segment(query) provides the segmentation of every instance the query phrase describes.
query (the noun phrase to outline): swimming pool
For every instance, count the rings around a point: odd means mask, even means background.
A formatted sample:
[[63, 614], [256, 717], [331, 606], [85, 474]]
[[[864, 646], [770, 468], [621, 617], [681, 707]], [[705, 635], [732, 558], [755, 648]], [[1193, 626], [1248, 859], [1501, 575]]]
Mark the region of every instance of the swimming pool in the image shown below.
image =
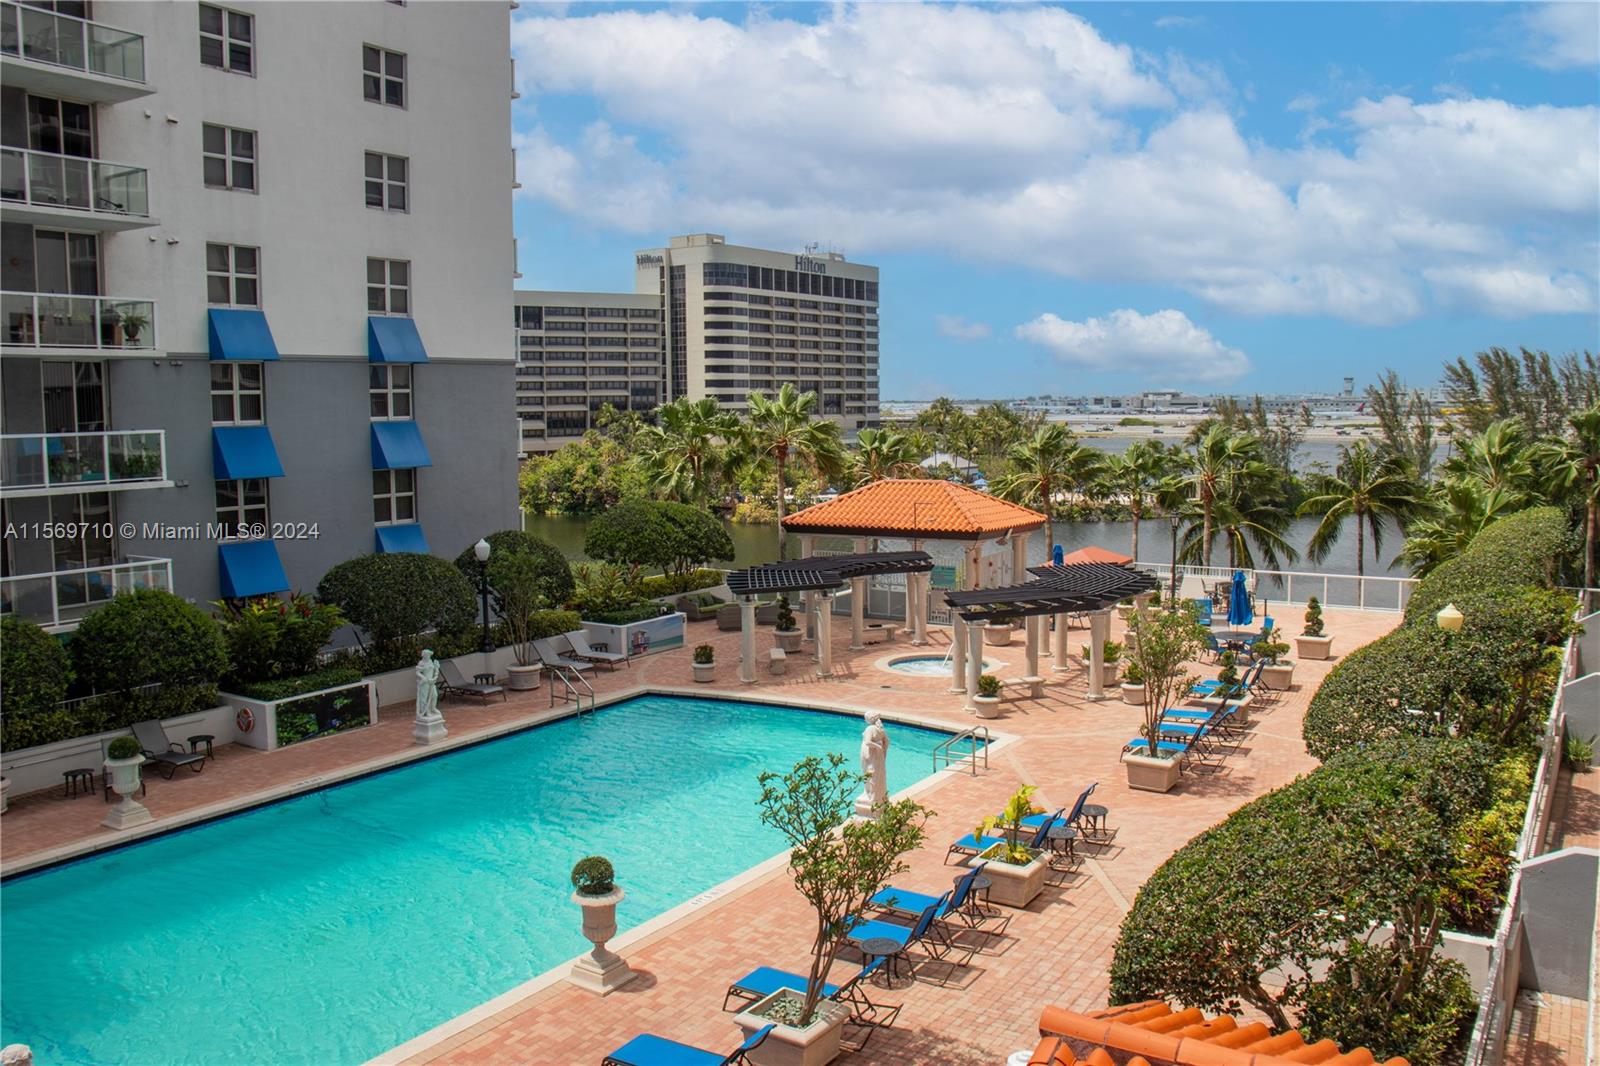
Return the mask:
[[[861, 730], [860, 717], [733, 701], [650, 695], [44, 871], [7, 880], [0, 888], [1, 981], [0, 1044], [28, 1043], [40, 1064], [338, 1064], [362, 1062], [586, 950], [567, 875], [577, 858], [598, 852], [612, 858], [627, 896], [619, 908], [619, 927], [629, 929], [783, 850], [782, 838], [758, 822], [758, 773], [786, 770], [805, 755], [841, 751], [854, 766]], [[931, 749], [949, 734], [888, 723], [890, 790], [903, 788], [929, 773]]]
[[[943, 655], [910, 655], [896, 658], [885, 664], [889, 670], [914, 676], [948, 676], [951, 670], [950, 660]], [[984, 660], [981, 669], [985, 672], [992, 670], [996, 664], [988, 660]]]

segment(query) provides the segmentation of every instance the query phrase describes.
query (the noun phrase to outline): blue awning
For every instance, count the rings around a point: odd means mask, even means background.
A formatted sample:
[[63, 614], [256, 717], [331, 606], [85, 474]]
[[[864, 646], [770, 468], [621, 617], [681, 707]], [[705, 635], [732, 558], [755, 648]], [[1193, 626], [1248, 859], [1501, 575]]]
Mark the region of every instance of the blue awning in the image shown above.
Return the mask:
[[370, 316], [368, 320], [369, 328], [369, 363], [424, 363], [429, 360], [413, 318], [390, 316]]
[[279, 353], [263, 312], [259, 310], [248, 309], [211, 308], [208, 312], [209, 355], [212, 360], [274, 361], [279, 359]]
[[371, 429], [372, 466], [374, 470], [407, 469], [432, 466], [431, 457], [415, 422], [410, 421], [372, 422]]
[[290, 586], [281, 563], [275, 542], [271, 540], [253, 540], [221, 544], [218, 548], [221, 596], [225, 598], [237, 598], [263, 595], [289, 590]]
[[213, 453], [214, 477], [219, 480], [280, 477], [285, 475], [267, 426], [229, 426], [213, 428]]
[[420, 524], [416, 523], [402, 524], [378, 527], [376, 531], [376, 551], [380, 553], [410, 553], [429, 554], [429, 547]]

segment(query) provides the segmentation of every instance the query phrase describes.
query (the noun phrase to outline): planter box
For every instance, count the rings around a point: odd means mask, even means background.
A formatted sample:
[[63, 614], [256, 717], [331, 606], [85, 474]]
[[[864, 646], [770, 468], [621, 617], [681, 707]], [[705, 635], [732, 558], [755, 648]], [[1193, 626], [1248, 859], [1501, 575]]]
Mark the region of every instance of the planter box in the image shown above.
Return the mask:
[[508, 668], [508, 674], [507, 687], [512, 690], [523, 691], [535, 690], [539, 687], [542, 668], [538, 665], [523, 666], [514, 664]]
[[621, 652], [630, 656], [650, 654], [684, 646], [686, 617], [683, 613], [674, 613], [651, 619], [620, 625], [584, 621], [583, 626], [590, 643], [604, 642], [612, 652]]
[[976, 716], [983, 719], [993, 719], [999, 717], [999, 705], [1001, 701], [999, 696], [988, 697], [979, 695], [974, 697], [973, 701], [977, 708]]
[[1115, 608], [1118, 618], [1124, 621], [1129, 620], [1133, 615], [1136, 609], [1136, 605], [1132, 604], [1117, 604]]
[[774, 634], [778, 647], [787, 653], [794, 653], [800, 651], [804, 637], [803, 631], [798, 628], [790, 630], [775, 630]]
[[1020, 909], [1027, 907], [1042, 891], [1048, 871], [1047, 855], [1041, 850], [1029, 849], [1035, 859], [1025, 866], [1018, 866], [995, 860], [992, 854], [997, 849], [991, 848], [976, 858], [988, 862], [982, 873], [991, 879], [988, 901]]
[[[263, 701], [224, 692], [221, 696], [235, 711], [236, 742], [261, 750], [274, 751], [291, 744], [377, 723], [378, 708], [377, 685], [371, 678], [349, 684], [302, 694], [279, 701]], [[308, 734], [303, 731], [308, 727], [313, 730]]]
[[1146, 692], [1143, 684], [1132, 684], [1124, 682], [1119, 686], [1122, 700], [1129, 705], [1142, 706], [1146, 701]]
[[715, 680], [715, 662], [710, 663], [692, 663], [694, 681], [701, 683], [709, 683]]
[[1332, 636], [1307, 636], [1302, 634], [1295, 637], [1298, 658], [1309, 660], [1325, 660], [1329, 658], [1331, 653]]
[[[818, 1004], [811, 1024], [802, 1030], [779, 1022], [760, 1045], [745, 1056], [754, 1066], [825, 1066], [841, 1054], [841, 1036], [850, 1011], [841, 1004], [822, 999]], [[772, 1022], [762, 1013], [776, 1002], [784, 1000], [803, 1000], [803, 991], [784, 989], [753, 1004], [734, 1018], [746, 1038]]]
[[1293, 669], [1293, 663], [1282, 663], [1263, 666], [1261, 673], [1261, 679], [1268, 689], [1276, 691], [1288, 691], [1292, 685]]
[[1162, 792], [1170, 791], [1178, 782], [1181, 775], [1181, 766], [1176, 758], [1153, 758], [1147, 755], [1128, 753], [1121, 757], [1126, 768], [1129, 787], [1138, 790]]
[[1011, 642], [1013, 630], [1009, 625], [1002, 626], [984, 625], [984, 638], [986, 643], [993, 646], [1008, 646]]

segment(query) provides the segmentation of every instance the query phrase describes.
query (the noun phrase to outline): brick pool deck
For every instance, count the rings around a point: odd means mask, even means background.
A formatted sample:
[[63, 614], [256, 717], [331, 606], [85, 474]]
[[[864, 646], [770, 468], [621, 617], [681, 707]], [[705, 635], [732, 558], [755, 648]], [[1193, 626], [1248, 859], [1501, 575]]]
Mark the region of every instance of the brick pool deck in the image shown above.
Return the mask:
[[[904, 1007], [897, 1023], [843, 1062], [993, 1064], [1033, 1042], [1039, 1010], [1046, 1003], [1079, 1010], [1104, 1006], [1112, 948], [1120, 922], [1141, 883], [1179, 846], [1238, 806], [1312, 768], [1299, 736], [1306, 703], [1334, 662], [1297, 661], [1293, 689], [1256, 708], [1253, 728], [1220, 773], [1186, 777], [1174, 792], [1162, 795], [1129, 791], [1117, 755], [1142, 722], [1141, 710], [1114, 699], [1091, 703], [1077, 656], [1087, 630], [1071, 633], [1072, 671], [1052, 675], [1048, 655], [1040, 660], [1048, 681], [1042, 699], [1009, 693], [992, 728], [1015, 737], [978, 776], [950, 771], [917, 798], [933, 810], [926, 841], [896, 884], [936, 893], [948, 888], [959, 868], [943, 864], [946, 844], [966, 833], [1022, 783], [1036, 784], [1039, 802], [1048, 808], [1068, 805], [1089, 781], [1101, 782], [1094, 799], [1110, 809], [1111, 843], [1083, 849], [1086, 859], [1012, 919], [1001, 936], [985, 938], [969, 965], [919, 964], [917, 981], [870, 991], [874, 999]], [[803, 971], [811, 936], [807, 908], [780, 868], [751, 877], [627, 941], [622, 951], [639, 977], [604, 999], [558, 981], [498, 999], [495, 1004], [384, 1057], [412, 1063], [593, 1063], [637, 1032], [649, 1031], [710, 1048], [726, 1049], [739, 1041], [739, 1029], [719, 1008], [727, 982], [762, 964]], [[888, 671], [877, 664], [890, 655], [946, 651], [949, 631], [935, 628], [927, 649], [913, 649], [906, 639], [849, 652], [847, 625], [835, 625], [835, 677], [816, 678], [804, 652], [791, 656], [788, 675], [741, 686], [737, 679], [738, 635], [701, 623], [689, 626], [689, 641], [717, 646], [718, 681], [694, 687], [687, 649], [652, 656], [593, 680], [601, 698], [644, 686], [765, 697], [858, 710], [871, 708], [964, 729], [973, 723], [945, 678], [921, 678]], [[197, 817], [424, 753], [410, 741], [410, 706], [384, 708], [378, 726], [270, 754], [227, 744], [201, 776], [181, 771], [171, 783], [153, 776], [145, 802], [158, 821]], [[6, 870], [66, 847], [104, 844], [127, 837], [98, 826], [107, 807], [95, 797], [65, 800], [56, 789], [15, 797], [3, 821], [0, 856]], [[484, 706], [452, 700], [444, 709], [453, 742], [469, 741], [550, 715], [544, 687]], [[1330, 610], [1325, 615], [1340, 656], [1397, 626], [1397, 614]], [[985, 648], [1003, 680], [1023, 675], [1020, 633], [1011, 646]], [[763, 656], [772, 639], [763, 631], [757, 647]]]

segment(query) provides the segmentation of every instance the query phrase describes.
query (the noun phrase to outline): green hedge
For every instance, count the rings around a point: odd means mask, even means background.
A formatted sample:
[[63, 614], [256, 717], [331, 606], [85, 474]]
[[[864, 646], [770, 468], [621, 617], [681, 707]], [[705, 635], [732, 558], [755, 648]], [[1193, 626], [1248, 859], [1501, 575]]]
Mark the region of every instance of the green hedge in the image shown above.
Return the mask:
[[342, 662], [298, 677], [244, 684], [233, 690], [235, 694], [249, 698], [268, 702], [279, 701], [301, 694], [361, 681], [364, 675], [349, 662]]
[[1479, 533], [1461, 555], [1438, 566], [1419, 584], [1406, 606], [1405, 618], [1407, 626], [1433, 626], [1437, 611], [1452, 602], [1471, 618], [1477, 607], [1493, 605], [1508, 590], [1528, 586], [1552, 585], [1560, 560], [1574, 548], [1565, 514], [1557, 508], [1541, 507], [1518, 512], [1496, 521]]
[[681, 575], [675, 574], [648, 576], [641, 579], [639, 585], [641, 595], [653, 598], [692, 592], [721, 585], [727, 577], [724, 571], [708, 568], [697, 568]]
[[218, 623], [207, 612], [170, 593], [159, 590], [140, 590], [116, 595], [110, 602], [88, 614], [72, 636], [68, 647], [79, 687], [87, 693], [111, 693], [157, 683], [164, 685], [198, 684], [214, 686], [229, 667], [226, 648]]
[[577, 612], [568, 610], [546, 610], [532, 613], [530, 629], [530, 639], [542, 639], [562, 635], [582, 628], [582, 620]]
[[473, 625], [477, 605], [473, 587], [456, 567], [434, 556], [417, 553], [375, 553], [363, 555], [336, 565], [325, 574], [318, 587], [318, 599], [339, 607], [348, 621], [370, 634], [376, 644], [398, 654], [412, 650], [417, 635], [432, 632], [451, 634], [464, 632]]
[[61, 641], [35, 624], [8, 616], [0, 619], [0, 706], [6, 716], [48, 713], [66, 696], [73, 675], [70, 659]]
[[665, 605], [653, 602], [649, 602], [613, 610], [600, 612], [583, 620], [597, 623], [615, 625], [624, 625], [657, 617], [670, 612], [670, 608]]
[[104, 695], [74, 702], [52, 711], [30, 714], [7, 713], [0, 717], [0, 750], [11, 751], [123, 728], [144, 720], [168, 718], [217, 706], [220, 701], [215, 684], [197, 683], [193, 684], [169, 683], [147, 691], [141, 690]]

